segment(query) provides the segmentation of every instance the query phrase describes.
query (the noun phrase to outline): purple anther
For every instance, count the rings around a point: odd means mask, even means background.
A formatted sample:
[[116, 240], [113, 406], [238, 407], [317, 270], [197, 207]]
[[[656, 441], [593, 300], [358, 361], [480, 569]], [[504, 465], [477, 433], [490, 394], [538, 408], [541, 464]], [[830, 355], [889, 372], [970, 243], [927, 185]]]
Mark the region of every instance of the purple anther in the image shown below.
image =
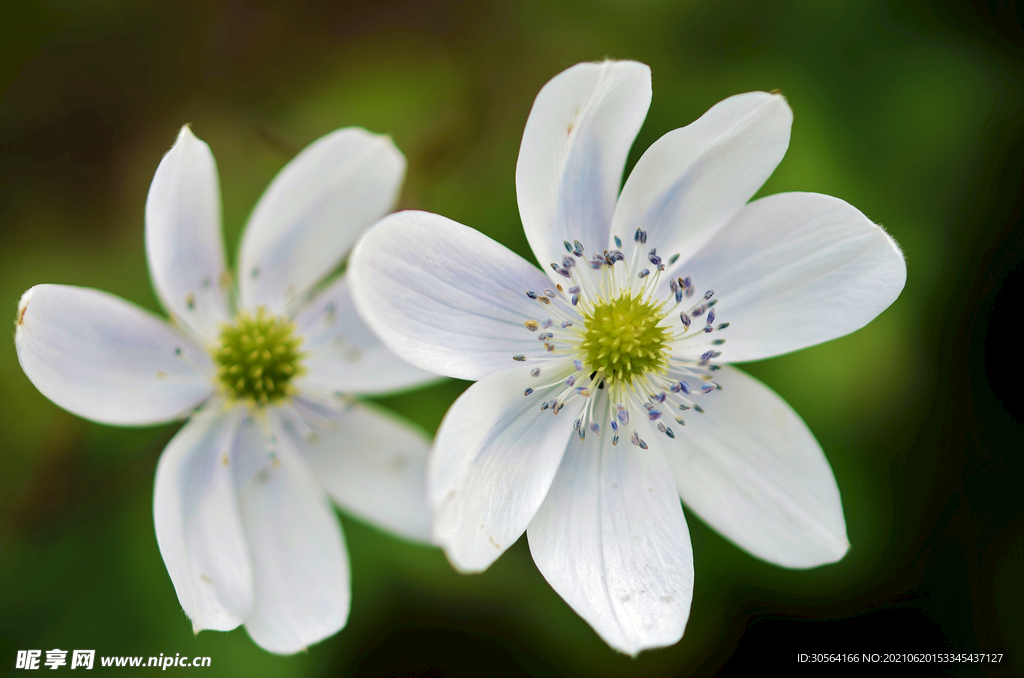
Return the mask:
[[684, 288], [691, 288], [692, 286], [692, 282], [691, 278], [688, 276], [681, 279], [681, 283]]
[[680, 288], [677, 279], [674, 278], [669, 280], [670, 289], [673, 293], [677, 293]]
[[649, 396], [650, 400], [662, 403], [666, 400], [666, 394], [663, 392], [659, 392]]
[[673, 385], [670, 389], [672, 393], [679, 393], [682, 389], [681, 385], [678, 381], [677, 383]]
[[559, 268], [558, 270], [557, 268], [557, 273], [568, 279], [571, 279], [571, 272], [566, 268]]
[[596, 422], [592, 422], [590, 427], [591, 429], [596, 435], [600, 435], [600, 425]]
[[571, 299], [571, 303], [574, 307], [578, 304], [579, 298], [580, 296], [578, 292], [577, 293], [573, 293]]
[[530, 373], [531, 377], [535, 378], [539, 376], [541, 372], [540, 368], [539, 367], [531, 369]]
[[616, 433], [616, 435], [613, 435], [612, 442], [613, 446], [618, 444], [619, 442], [619, 437]]
[[524, 392], [524, 396], [528, 396], [532, 394], [534, 391], [534, 389], [532, 388], [526, 388]]
[[640, 440], [638, 434], [634, 431], [631, 437], [631, 440], [632, 444], [639, 446]]
[[571, 375], [566, 379], [565, 384], [570, 387], [574, 386], [576, 379], [576, 375]]
[[680, 312], [680, 319], [685, 329], [690, 327], [691, 321], [690, 317], [684, 312]]
[[664, 423], [659, 421], [657, 425], [657, 428], [659, 432], [665, 433], [666, 431], [666, 427]]
[[541, 327], [545, 329], [550, 328], [553, 324], [552, 320], [550, 319], [546, 319], [541, 323]]
[[571, 257], [565, 255], [562, 260], [562, 264], [563, 268], [568, 269], [572, 268], [575, 264], [575, 260]]
[[640, 242], [642, 231], [638, 226], [634, 235], [634, 242]]
[[713, 357], [715, 352], [713, 350], [709, 350], [702, 354], [700, 358], [701, 362], [706, 362]]
[[691, 394], [691, 388], [685, 380], [681, 380], [678, 384], [679, 390], [685, 394]]
[[569, 327], [573, 325], [572, 321], [568, 320], [566, 320], [561, 323], [561, 326], [563, 329]]
[[538, 296], [535, 292], [531, 291], [527, 291], [525, 295], [532, 299], [537, 300]]
[[613, 418], [610, 423], [612, 430], [618, 432], [619, 428], [617, 421]]
[[647, 277], [650, 273], [651, 272], [647, 269], [643, 269], [638, 273], [638, 277], [642, 279]]
[[713, 324], [716, 316], [716, 311], [713, 309], [711, 309], [708, 314], [706, 321], [706, 324], [710, 326]]
[[652, 248], [648, 255], [649, 261], [656, 267], [660, 266], [662, 261], [660, 257], [656, 253], [656, 248]]
[[710, 325], [705, 325], [707, 326], [703, 327], [703, 332], [706, 333], [710, 333], [713, 331], [713, 327]]
[[677, 287], [674, 294], [675, 300], [677, 304], [681, 302], [683, 297], [684, 291], [682, 288]]
[[704, 297], [705, 300], [709, 300], [714, 295], [714, 291], [713, 290], [709, 290], [705, 292]]
[[553, 352], [555, 350], [555, 346], [553, 344], [549, 343], [545, 343], [544, 345], [545, 349], [549, 352]]
[[584, 246], [578, 240], [574, 240], [574, 246], [573, 253], [578, 257], [582, 257], [584, 250]]
[[706, 308], [704, 305], [700, 305], [692, 311], [692, 317], [699, 317], [705, 312]]
[[701, 394], [707, 394], [717, 389], [717, 385], [714, 383], [708, 383], [701, 387]]
[[648, 415], [650, 421], [657, 421], [662, 415], [662, 411], [654, 409], [649, 412]]
[[617, 417], [619, 422], [624, 425], [627, 425], [629, 421], [629, 414], [628, 409], [621, 405], [616, 405], [617, 411]]
[[574, 366], [577, 371], [582, 371], [583, 369], [583, 365], [581, 360], [577, 359], [573, 361]]

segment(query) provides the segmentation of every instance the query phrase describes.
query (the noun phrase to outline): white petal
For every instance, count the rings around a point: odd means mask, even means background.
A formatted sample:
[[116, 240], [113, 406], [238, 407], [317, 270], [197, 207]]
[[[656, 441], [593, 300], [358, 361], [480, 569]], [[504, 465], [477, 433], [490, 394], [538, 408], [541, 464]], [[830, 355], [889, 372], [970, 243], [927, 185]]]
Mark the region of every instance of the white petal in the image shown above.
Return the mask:
[[580, 240], [589, 251], [604, 249], [607, 243], [614, 209], [628, 152], [644, 120], [652, 98], [650, 68], [643, 64], [626, 61], [579, 64], [559, 74], [542, 88], [535, 101], [525, 128], [516, 171], [516, 187], [521, 218], [530, 244], [541, 266], [547, 271], [550, 262], [559, 262], [565, 254], [562, 241]]
[[664, 449], [682, 498], [690, 508], [715, 529], [757, 557], [785, 567], [811, 567], [840, 560], [849, 548], [839, 491], [832, 471], [819, 445], [802, 420], [779, 396], [755, 379], [734, 368], [725, 367], [714, 376], [722, 388], [702, 397], [703, 414], [690, 412], [684, 428], [677, 428], [677, 439]]
[[207, 411], [194, 416], [168, 444], [157, 467], [154, 496], [154, 518], [158, 545], [181, 604], [197, 632], [205, 629], [230, 630], [241, 624], [252, 606], [253, 596], [250, 562], [230, 469], [230, 458], [240, 420], [240, 411], [236, 407], [228, 412]]
[[615, 210], [611, 233], [629, 241], [638, 227], [648, 232], [647, 247], [656, 247], [665, 259], [679, 252], [684, 259], [690, 256], [743, 207], [771, 174], [784, 155], [789, 145], [792, 113], [783, 96], [758, 91], [731, 97], [717, 104], [692, 124], [664, 135], [645, 152], [627, 179]]
[[302, 453], [314, 474], [337, 504], [348, 512], [372, 524], [410, 539], [430, 542], [430, 512], [426, 496], [426, 461], [431, 441], [426, 435], [394, 416], [369, 405], [354, 402], [349, 409], [333, 415], [302, 436], [296, 435], [302, 424], [296, 424], [295, 445]]
[[538, 568], [556, 591], [611, 647], [633, 656], [645, 649], [675, 644], [682, 636], [690, 611], [694, 573], [688, 529], [670, 471], [656, 446], [668, 439], [651, 430], [644, 438], [652, 448], [644, 451], [628, 442], [625, 434], [620, 445], [612, 446], [606, 431], [600, 438], [571, 441], [547, 497], [527, 529], [530, 548]]
[[275, 312], [281, 312], [336, 267], [361, 232], [391, 210], [396, 202], [405, 170], [405, 159], [387, 136], [375, 135], [358, 128], [345, 128], [327, 135], [312, 143], [281, 170], [257, 204], [244, 233], [239, 258], [239, 285], [243, 305], [251, 309], [262, 305]]
[[383, 344], [358, 315], [351, 297], [347, 275], [335, 281], [298, 314], [295, 320], [299, 333], [303, 338], [301, 349], [305, 355], [302, 362], [307, 372], [293, 382], [301, 393], [307, 387], [322, 393], [373, 394], [391, 392], [437, 380], [437, 375], [419, 369], [402, 360]]
[[727, 321], [731, 326], [720, 335], [728, 342], [721, 347], [722, 361], [735, 362], [754, 360], [782, 354], [843, 336], [869, 323], [898, 297], [906, 281], [906, 267], [901, 250], [883, 230], [848, 203], [833, 197], [810, 193], [787, 193], [766, 197], [749, 204], [687, 264], [678, 268], [679, 275], [689, 275], [699, 290], [715, 290], [718, 322]]
[[352, 253], [348, 274], [355, 305], [366, 322], [392, 350], [412, 364], [435, 373], [474, 381], [515, 365], [512, 357], [520, 353], [529, 359], [547, 355], [543, 346], [523, 324], [529, 319], [543, 320], [544, 305], [525, 296], [528, 290], [540, 293], [552, 284], [536, 267], [481, 233], [443, 217], [423, 212], [401, 212], [383, 219], [360, 240]]
[[[240, 432], [235, 479], [241, 512], [252, 560], [255, 594], [254, 606], [245, 621], [246, 629], [255, 642], [268, 651], [281, 654], [294, 653], [337, 632], [346, 624], [350, 605], [350, 570], [340, 525], [322, 488], [283, 433], [275, 433], [276, 448], [269, 451], [257, 423], [243, 424]], [[277, 412], [270, 410], [267, 416], [273, 420]], [[280, 429], [272, 420], [271, 429]]]
[[183, 418], [213, 393], [211, 360], [208, 355], [174, 330], [164, 321], [117, 297], [97, 290], [61, 285], [38, 285], [27, 291], [20, 300], [15, 339], [17, 351], [22, 368], [36, 387], [54, 403], [75, 414], [98, 422], [117, 425], [146, 425]]
[[530, 374], [527, 366], [495, 374], [473, 385], [452, 405], [440, 427], [428, 465], [428, 495], [434, 510], [434, 538], [445, 550], [452, 564], [462, 572], [483, 571], [518, 539], [525, 530], [546, 495], [572, 431], [572, 423], [582, 409], [584, 398], [576, 398], [558, 415], [539, 409], [545, 395], [538, 393], [524, 398], [524, 390], [537, 382]]
[[216, 337], [219, 323], [227, 320], [228, 314], [225, 290], [228, 280], [221, 230], [221, 207], [217, 170], [214, 158], [207, 144], [195, 137], [186, 125], [181, 130], [176, 143], [160, 162], [149, 191], [145, 210], [147, 259], [153, 284], [162, 303], [169, 313], [202, 337]]

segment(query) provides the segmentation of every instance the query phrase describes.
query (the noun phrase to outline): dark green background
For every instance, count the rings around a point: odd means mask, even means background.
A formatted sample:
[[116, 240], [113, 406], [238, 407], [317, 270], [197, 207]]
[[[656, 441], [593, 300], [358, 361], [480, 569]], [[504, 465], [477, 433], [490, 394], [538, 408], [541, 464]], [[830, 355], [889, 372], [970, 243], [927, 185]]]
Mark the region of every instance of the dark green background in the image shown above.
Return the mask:
[[[578, 61], [631, 57], [651, 65], [655, 99], [629, 163], [663, 133], [691, 122], [717, 101], [742, 91], [782, 89], [796, 115], [789, 153], [762, 192], [817, 191], [842, 197], [885, 226], [907, 252], [908, 283], [900, 299], [867, 328], [838, 341], [746, 367], [791, 403], [814, 431], [836, 471], [853, 549], [838, 565], [791, 572], [756, 560], [690, 517], [696, 575], [692, 614], [682, 642], [631, 660], [612, 652], [544, 582], [523, 539], [482, 576], [459, 576], [437, 550], [402, 543], [343, 516], [353, 571], [353, 606], [348, 628], [305, 653], [281, 658], [260, 650], [243, 632], [192, 634], [156, 548], [150, 506], [155, 463], [177, 426], [124, 430], [94, 425], [63, 412], [38, 393], [20, 370], [12, 341], [0, 354], [0, 672], [13, 672], [16, 649], [91, 648], [104, 655], [209, 654], [217, 676], [565, 674], [666, 675], [797, 668], [797, 652], [1005, 652], [1002, 666], [932, 666], [922, 673], [959, 676], [1024, 671], [1024, 513], [1021, 498], [1024, 417], [1012, 398], [1020, 392], [1021, 236], [1022, 105], [1021, 14], [1009, 4], [836, 2], [756, 3], [605, 0], [496, 3], [271, 3], [111, 0], [4, 1], [0, 6], [0, 296], [13, 320], [20, 293], [43, 281], [97, 287], [158, 310], [144, 263], [143, 206], [154, 169], [184, 122], [210, 145], [220, 166], [227, 245], [232, 254], [249, 211], [273, 175], [304, 145], [339, 126], [358, 125], [391, 135], [410, 161], [401, 206], [432, 210], [471, 225], [529, 257], [515, 204], [514, 171], [521, 132], [536, 92], [552, 76]], [[465, 383], [450, 382], [383, 402], [432, 431]]]

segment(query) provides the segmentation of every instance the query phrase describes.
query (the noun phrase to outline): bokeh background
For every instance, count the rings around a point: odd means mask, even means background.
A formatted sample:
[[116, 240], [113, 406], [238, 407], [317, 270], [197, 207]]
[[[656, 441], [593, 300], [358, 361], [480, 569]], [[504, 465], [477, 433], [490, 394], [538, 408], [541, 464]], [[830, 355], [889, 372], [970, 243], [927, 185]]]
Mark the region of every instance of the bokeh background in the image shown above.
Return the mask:
[[[13, 319], [21, 292], [43, 281], [101, 288], [158, 312], [145, 265], [142, 210], [153, 171], [185, 122], [211, 146], [220, 167], [227, 249], [233, 255], [250, 209], [274, 174], [307, 143], [338, 127], [354, 125], [391, 134], [410, 162], [400, 206], [438, 212], [470, 225], [530, 257], [517, 214], [513, 176], [520, 138], [534, 95], [547, 80], [573, 63], [610, 57], [639, 59], [653, 67], [654, 102], [630, 157], [630, 167], [652, 142], [733, 93], [779, 88], [795, 112], [791, 149], [761, 194], [800, 189], [840, 196], [886, 227], [906, 251], [909, 281], [900, 299], [865, 330], [821, 346], [745, 367], [793, 404], [819, 438], [839, 480], [852, 548], [840, 564], [792, 572], [757, 561], [689, 515], [697, 576], [692, 613], [682, 642], [632, 659], [613, 653], [537, 573], [524, 538], [483, 575], [459, 576], [438, 550], [404, 543], [342, 515], [353, 568], [353, 606], [348, 628], [299, 655], [279, 658], [260, 650], [243, 632], [192, 634], [157, 550], [150, 507], [155, 464], [178, 425], [127, 430], [91, 424], [58, 409], [35, 390], [18, 365], [12, 340], [0, 352], [0, 674], [13, 673], [16, 649], [93, 648], [103, 655], [208, 654], [217, 676], [444, 675], [733, 675], [773, 667], [794, 670], [797, 652], [1004, 652], [1003, 665], [932, 665], [926, 675], [1009, 675], [1024, 672], [1024, 509], [1024, 416], [1019, 404], [1022, 270], [1021, 183], [1024, 162], [1021, 10], [1007, 2], [942, 4], [868, 1], [751, 3], [653, 0], [531, 0], [495, 3], [208, 2], [204, 0], [22, 0], [0, 3], [0, 303]], [[381, 401], [432, 431], [466, 382], [449, 382]]]

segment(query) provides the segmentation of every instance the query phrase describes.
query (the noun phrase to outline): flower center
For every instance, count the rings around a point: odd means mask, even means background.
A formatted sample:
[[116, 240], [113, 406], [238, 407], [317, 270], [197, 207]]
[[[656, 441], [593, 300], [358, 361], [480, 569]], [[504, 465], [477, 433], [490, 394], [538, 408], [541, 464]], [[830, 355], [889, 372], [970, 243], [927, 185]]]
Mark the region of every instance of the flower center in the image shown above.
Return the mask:
[[664, 304], [656, 304], [628, 291], [623, 291], [615, 300], [597, 302], [584, 317], [585, 335], [579, 346], [586, 369], [601, 374], [610, 385], [621, 383], [631, 385], [635, 379], [653, 372], [664, 372], [668, 361], [668, 343], [671, 334], [670, 327], [659, 325], [665, 315], [661, 312]]
[[302, 356], [298, 349], [302, 340], [295, 332], [295, 325], [284, 318], [270, 315], [261, 306], [254, 315], [242, 310], [231, 323], [222, 325], [218, 348], [212, 353], [217, 365], [217, 380], [230, 398], [249, 400], [259, 405], [275, 402], [290, 396], [294, 390], [291, 380], [304, 371], [300, 362]]
[[[729, 322], [716, 322], [718, 300], [711, 289], [700, 295], [691, 278], [666, 273], [680, 258], [674, 253], [664, 264], [655, 247], [647, 250], [647, 232], [637, 228], [630, 254], [624, 253], [621, 238], [613, 236], [614, 248], [587, 254], [579, 241], [565, 242], [566, 256], [549, 266], [568, 282], [551, 289], [524, 291], [528, 298], [537, 302], [539, 315], [522, 323], [542, 344], [544, 350], [512, 355], [513, 361], [534, 363], [528, 374], [538, 380], [524, 390], [524, 396], [538, 398], [540, 408], [556, 415], [570, 402], [585, 399], [573, 427], [582, 441], [589, 431], [599, 437], [604, 430], [615, 446], [623, 433], [633, 445], [648, 449], [637, 423], [645, 418], [670, 439], [677, 437], [669, 422], [685, 427], [684, 412], [705, 412], [697, 400], [721, 388], [711, 379], [720, 366], [716, 361], [726, 340], [715, 334], [729, 327]], [[667, 289], [658, 286], [663, 275], [669, 276]]]

